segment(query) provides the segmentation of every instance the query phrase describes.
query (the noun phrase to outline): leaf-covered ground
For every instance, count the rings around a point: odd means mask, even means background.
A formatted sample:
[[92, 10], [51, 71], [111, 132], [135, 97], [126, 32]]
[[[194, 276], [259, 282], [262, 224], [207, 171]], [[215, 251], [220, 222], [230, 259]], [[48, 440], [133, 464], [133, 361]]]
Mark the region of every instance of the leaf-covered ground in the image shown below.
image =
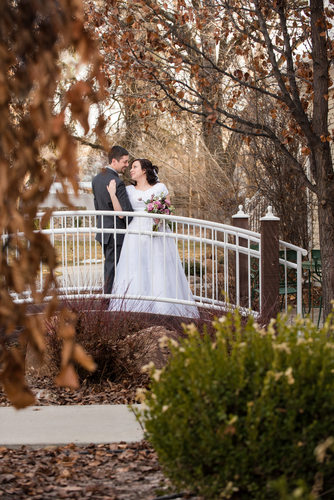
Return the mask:
[[74, 445], [36, 449], [30, 449], [23, 447], [18, 449], [0, 448], [0, 498], [6, 500], [13, 499], [17, 500], [26, 499], [42, 500], [47, 499], [83, 499], [134, 500], [143, 499], [150, 500], [158, 497], [171, 496], [171, 491], [162, 473], [155, 453], [146, 442], [127, 444], [118, 443], [107, 445], [93, 445], [82, 447]]
[[[40, 406], [53, 405], [80, 405], [103, 404], [131, 404], [135, 402], [135, 397], [137, 386], [130, 381], [124, 380], [123, 383], [117, 383], [107, 380], [103, 380], [98, 383], [91, 383], [86, 380], [82, 383], [79, 389], [73, 390], [66, 388], [60, 388], [55, 385], [53, 379], [49, 377], [37, 377], [28, 373], [27, 381], [36, 398], [36, 405]], [[3, 392], [0, 385], [0, 406], [9, 406], [10, 403]]]
[[[34, 449], [27, 447], [15, 449], [0, 447], [0, 500], [21, 500], [25, 499], [40, 500], [49, 499], [146, 500], [174, 498], [186, 498], [185, 494], [178, 495], [163, 475], [156, 454], [147, 442], [143, 441], [138, 443], [113, 443], [106, 445], [77, 446], [72, 444], [65, 446]], [[135, 402], [136, 387], [127, 381], [118, 384], [107, 381], [94, 384], [85, 381], [77, 391], [56, 387], [50, 377], [39, 377], [29, 374], [27, 380], [36, 397], [36, 405], [103, 404], [126, 404]], [[0, 389], [0, 406], [9, 406], [9, 401]]]

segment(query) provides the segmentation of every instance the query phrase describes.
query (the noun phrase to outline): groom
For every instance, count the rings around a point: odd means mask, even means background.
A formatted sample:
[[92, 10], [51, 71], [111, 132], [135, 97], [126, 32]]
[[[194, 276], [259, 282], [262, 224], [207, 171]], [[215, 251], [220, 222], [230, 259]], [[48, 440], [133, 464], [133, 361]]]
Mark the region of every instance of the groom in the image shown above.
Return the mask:
[[[107, 187], [113, 178], [116, 182], [116, 194], [123, 211], [133, 211], [126, 190], [124, 182], [119, 178], [119, 174], [124, 172], [128, 165], [129, 154], [127, 150], [120, 146], [113, 146], [108, 153], [108, 157], [109, 165], [93, 178], [92, 185], [95, 209], [113, 211], [114, 209]], [[115, 268], [119, 258], [124, 237], [124, 234], [106, 233], [97, 233], [95, 239], [102, 245], [105, 259], [104, 266], [104, 293], [111, 293], [113, 283], [115, 274]], [[114, 222], [116, 218], [116, 228], [126, 229], [126, 217], [122, 218], [111, 216], [97, 216], [97, 228], [114, 228]], [[131, 218], [127, 221], [130, 222]]]

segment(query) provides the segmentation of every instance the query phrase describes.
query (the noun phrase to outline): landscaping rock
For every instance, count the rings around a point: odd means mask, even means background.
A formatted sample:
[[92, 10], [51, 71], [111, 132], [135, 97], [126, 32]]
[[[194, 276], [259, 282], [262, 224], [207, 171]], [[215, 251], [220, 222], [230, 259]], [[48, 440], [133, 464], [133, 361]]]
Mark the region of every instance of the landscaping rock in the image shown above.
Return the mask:
[[180, 333], [173, 330], [166, 329], [164, 326], [153, 326], [134, 333], [127, 335], [120, 344], [120, 355], [125, 357], [129, 362], [131, 361], [132, 368], [141, 373], [142, 367], [153, 361], [156, 368], [161, 369], [167, 363], [170, 352], [167, 346], [161, 346], [160, 338], [167, 337], [177, 342], [180, 337]]

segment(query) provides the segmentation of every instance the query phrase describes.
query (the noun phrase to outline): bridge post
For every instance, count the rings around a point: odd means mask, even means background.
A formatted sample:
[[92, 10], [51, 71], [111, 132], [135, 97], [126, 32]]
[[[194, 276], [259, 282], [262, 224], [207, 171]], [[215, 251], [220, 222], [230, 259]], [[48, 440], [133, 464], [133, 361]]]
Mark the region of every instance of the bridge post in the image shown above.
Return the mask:
[[[239, 305], [242, 307], [248, 307], [249, 298], [248, 295], [248, 255], [239, 252], [239, 296], [240, 300]], [[239, 205], [239, 209], [238, 213], [232, 216], [233, 226], [238, 227], [244, 229], [249, 229], [249, 215], [245, 214], [243, 210], [243, 206]], [[244, 238], [239, 238], [239, 246], [248, 247], [248, 240]], [[238, 289], [237, 284], [236, 285], [236, 289]]]
[[268, 206], [266, 215], [260, 219], [261, 223], [261, 308], [261, 317], [265, 320], [276, 316], [279, 311], [279, 224], [280, 218], [273, 216], [272, 207]]

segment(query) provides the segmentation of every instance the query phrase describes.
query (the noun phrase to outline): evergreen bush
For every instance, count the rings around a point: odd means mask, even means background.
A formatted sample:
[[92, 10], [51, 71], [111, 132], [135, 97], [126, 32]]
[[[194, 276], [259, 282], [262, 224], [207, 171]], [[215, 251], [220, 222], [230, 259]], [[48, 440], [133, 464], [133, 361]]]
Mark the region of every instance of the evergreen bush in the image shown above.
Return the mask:
[[334, 498], [334, 368], [333, 313], [319, 332], [311, 320], [298, 318], [291, 324], [286, 316], [280, 316], [262, 330], [250, 317], [246, 325], [237, 312], [215, 321], [216, 334], [213, 342], [206, 333], [200, 333], [193, 324], [185, 328], [189, 335], [178, 344], [170, 346], [172, 355], [168, 364], [161, 372], [152, 367], [150, 391], [143, 391], [144, 409], [136, 411], [137, 417], [145, 427], [147, 437], [154, 447], [166, 474], [177, 487], [186, 488], [207, 498], [259, 499], [296, 498], [310, 499], [322, 495], [326, 498]]
[[184, 271], [186, 275], [192, 275], [200, 276], [201, 271], [202, 272], [204, 276], [205, 270], [203, 266], [202, 266], [200, 262], [196, 261], [195, 260], [195, 264], [192, 260], [190, 263], [187, 260], [184, 265]]

